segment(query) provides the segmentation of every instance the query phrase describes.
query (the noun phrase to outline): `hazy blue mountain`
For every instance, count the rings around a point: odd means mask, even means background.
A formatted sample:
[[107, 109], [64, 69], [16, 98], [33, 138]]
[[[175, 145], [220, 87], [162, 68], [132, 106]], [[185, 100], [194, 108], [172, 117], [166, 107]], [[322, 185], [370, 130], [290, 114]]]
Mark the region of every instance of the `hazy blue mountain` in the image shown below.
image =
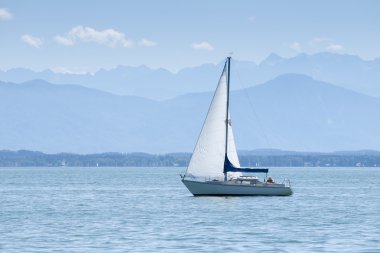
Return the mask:
[[297, 56], [289, 59], [277, 60], [275, 64], [271, 65], [265, 64], [265, 60], [260, 66], [260, 71], [264, 76], [266, 72], [267, 78], [271, 78], [280, 74], [293, 73], [305, 74], [314, 78], [315, 79], [333, 83], [339, 86], [370, 95], [380, 97], [380, 70], [380, 59], [368, 61], [363, 60], [357, 56], [351, 55], [325, 53], [327, 52], [312, 55], [300, 54]]
[[[137, 97], [123, 97], [79, 86], [69, 85], [54, 85], [38, 80], [20, 84], [1, 83], [0, 88], [0, 142], [2, 147], [12, 149], [30, 148], [32, 150], [39, 150], [49, 152], [67, 151], [72, 152], [98, 152], [106, 150], [126, 150], [131, 149], [144, 150], [146, 143], [140, 144], [131, 142], [131, 136], [136, 140], [144, 138], [144, 134], [150, 129], [148, 120], [155, 112], [157, 102]], [[138, 112], [135, 108], [139, 108]]]
[[[364, 95], [326, 83], [314, 80], [306, 76], [291, 74], [281, 76], [264, 84], [231, 93], [231, 106], [235, 135], [239, 149], [247, 149], [268, 147], [286, 150], [313, 151], [353, 150], [362, 149], [379, 149], [380, 131], [378, 127], [380, 123], [380, 117], [377, 117], [380, 107], [380, 99]], [[206, 112], [210, 97], [205, 94], [194, 94], [179, 97], [165, 103], [172, 103], [171, 107], [180, 108], [189, 116], [183, 125], [188, 126], [196, 119], [198, 110], [194, 111], [194, 108], [204, 108], [202, 118]]]
[[[176, 74], [163, 69], [151, 69], [145, 66], [131, 67], [119, 66], [113, 69], [107, 70], [102, 69], [93, 74], [69, 74], [55, 73], [49, 70], [41, 72], [35, 72], [25, 69], [12, 69], [8, 71], [0, 71], [0, 80], [19, 83], [35, 79], [42, 79], [52, 83], [61, 84], [72, 83], [109, 92], [120, 95], [127, 95], [138, 96], [158, 100], [162, 100], [193, 92], [199, 92], [212, 91], [220, 75], [223, 65], [223, 61], [216, 65], [209, 64], [183, 69]], [[357, 56], [327, 53], [320, 53], [312, 55], [302, 54], [292, 58], [283, 58], [275, 54], [270, 55], [259, 64], [245, 61], [232, 61], [232, 75], [234, 83], [234, 89], [240, 89], [265, 82], [283, 74], [294, 73], [308, 75], [315, 79], [333, 83], [339, 86], [372, 96], [380, 96], [380, 59], [369, 61], [363, 60]]]
[[[17, 150], [21, 149], [36, 150], [49, 153], [63, 152], [91, 153], [112, 151], [119, 152], [134, 152], [138, 151], [154, 153], [181, 152], [191, 152], [197, 139], [213, 93], [209, 92], [186, 94], [172, 99], [159, 102], [152, 100], [130, 96], [120, 96], [75, 85], [55, 85], [39, 80], [18, 84], [0, 82], [0, 149]], [[242, 90], [232, 91], [231, 98], [232, 122], [238, 147], [242, 150], [263, 149], [276, 149], [300, 151], [327, 151], [369, 149], [380, 150], [380, 118], [378, 114], [380, 110], [380, 99], [358, 93], [300, 75], [288, 74], [262, 84]]]
[[190, 69], [185, 69], [176, 74], [163, 69], [158, 69], [154, 70], [145, 66], [133, 67], [119, 66], [113, 69], [107, 70], [102, 69], [93, 74], [81, 74], [55, 73], [49, 70], [41, 72], [35, 72], [25, 69], [12, 69], [5, 72], [0, 70], [0, 80], [10, 82], [20, 83], [35, 79], [45, 80], [52, 83], [61, 84], [73, 83], [87, 87], [101, 90], [119, 95], [128, 95], [137, 96], [159, 100], [170, 98], [189, 92], [199, 92], [212, 90], [216, 83], [222, 67], [217, 68], [213, 65], [210, 64]]

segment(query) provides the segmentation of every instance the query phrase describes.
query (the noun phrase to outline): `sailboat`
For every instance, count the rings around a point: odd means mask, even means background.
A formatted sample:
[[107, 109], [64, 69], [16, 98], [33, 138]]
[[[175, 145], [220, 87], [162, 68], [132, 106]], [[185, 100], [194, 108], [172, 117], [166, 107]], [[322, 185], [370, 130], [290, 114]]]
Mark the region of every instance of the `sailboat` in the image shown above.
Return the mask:
[[[292, 194], [292, 191], [289, 180], [285, 180], [281, 183], [275, 183], [271, 177], [267, 178], [268, 168], [242, 168], [240, 165], [232, 129], [229, 107], [230, 73], [230, 67], [231, 57], [227, 57], [220, 79], [210, 106], [202, 129], [195, 148], [185, 174], [181, 175], [181, 179], [183, 183], [194, 196], [250, 196], [257, 195], [280, 196], [287, 196]], [[251, 173], [265, 173], [265, 179], [262, 181]]]

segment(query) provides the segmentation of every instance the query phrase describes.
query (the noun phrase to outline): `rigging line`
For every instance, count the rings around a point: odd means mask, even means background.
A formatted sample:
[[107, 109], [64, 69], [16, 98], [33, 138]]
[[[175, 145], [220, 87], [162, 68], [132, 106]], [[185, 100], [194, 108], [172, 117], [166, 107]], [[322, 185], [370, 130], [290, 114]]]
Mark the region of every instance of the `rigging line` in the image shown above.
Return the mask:
[[[249, 95], [248, 96], [248, 92], [243, 92], [247, 98], [248, 101], [250, 106], [253, 113], [253, 115], [257, 122], [259, 127], [259, 129], [264, 138], [264, 140], [269, 149], [273, 148], [266, 133], [265, 132], [263, 125], [262, 125], [257, 113], [256, 112], [254, 108], [253, 104]], [[243, 88], [243, 91], [247, 91], [248, 89], [248, 88], [244, 86], [244, 81], [243, 83], [239, 72], [237, 67], [235, 65], [234, 70], [236, 74], [234, 75], [237, 77], [239, 85]]]

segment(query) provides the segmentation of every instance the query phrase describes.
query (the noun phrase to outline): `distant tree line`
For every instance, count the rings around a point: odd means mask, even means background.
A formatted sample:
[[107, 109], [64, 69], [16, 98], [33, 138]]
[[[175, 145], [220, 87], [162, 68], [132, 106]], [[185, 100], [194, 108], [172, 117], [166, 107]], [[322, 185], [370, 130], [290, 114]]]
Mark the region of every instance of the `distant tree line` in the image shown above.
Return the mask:
[[315, 154], [313, 155], [287, 155], [265, 156], [240, 156], [240, 162], [242, 166], [257, 167], [255, 166], [274, 167], [375, 167], [380, 166], [380, 155], [343, 155]]
[[[172, 153], [160, 155], [143, 153], [111, 153], [89, 154], [86, 155], [66, 153], [50, 154], [39, 152], [21, 150], [19, 151], [0, 151], [0, 167], [57, 167], [61, 166], [80, 167], [174, 167], [186, 167], [191, 157], [191, 153]], [[240, 160], [241, 166], [256, 167], [362, 167], [360, 166], [373, 167], [380, 166], [380, 153], [376, 152], [360, 153], [343, 153], [339, 154], [335, 153], [292, 153], [290, 152], [282, 154], [258, 154], [246, 152], [239, 156]]]
[[48, 166], [55, 167], [59, 166], [82, 167], [159, 167], [182, 166], [186, 166], [190, 158], [190, 154], [175, 153], [162, 155], [158, 155], [143, 153], [129, 153], [125, 154], [121, 153], [110, 153], [90, 154], [86, 155], [66, 153], [50, 154], [46, 154], [39, 152], [22, 150], [20, 151], [0, 151], [0, 167], [7, 167], [40, 166]]

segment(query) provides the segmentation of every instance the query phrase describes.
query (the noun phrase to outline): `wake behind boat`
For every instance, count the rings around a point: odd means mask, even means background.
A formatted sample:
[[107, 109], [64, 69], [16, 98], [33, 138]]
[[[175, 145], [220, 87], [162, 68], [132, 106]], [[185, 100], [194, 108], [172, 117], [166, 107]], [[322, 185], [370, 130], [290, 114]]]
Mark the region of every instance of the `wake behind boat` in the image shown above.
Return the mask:
[[[230, 67], [230, 57], [228, 57], [218, 84], [200, 135], [186, 172], [182, 177], [182, 181], [189, 190], [195, 196], [245, 196], [259, 195], [276, 196], [286, 196], [292, 194], [289, 180], [285, 180], [281, 183], [275, 183], [271, 177], [267, 178], [268, 169], [264, 168], [241, 168], [236, 149], [231, 123], [229, 107]], [[265, 173], [265, 180], [261, 182], [257, 176], [246, 176], [242, 173]]]

